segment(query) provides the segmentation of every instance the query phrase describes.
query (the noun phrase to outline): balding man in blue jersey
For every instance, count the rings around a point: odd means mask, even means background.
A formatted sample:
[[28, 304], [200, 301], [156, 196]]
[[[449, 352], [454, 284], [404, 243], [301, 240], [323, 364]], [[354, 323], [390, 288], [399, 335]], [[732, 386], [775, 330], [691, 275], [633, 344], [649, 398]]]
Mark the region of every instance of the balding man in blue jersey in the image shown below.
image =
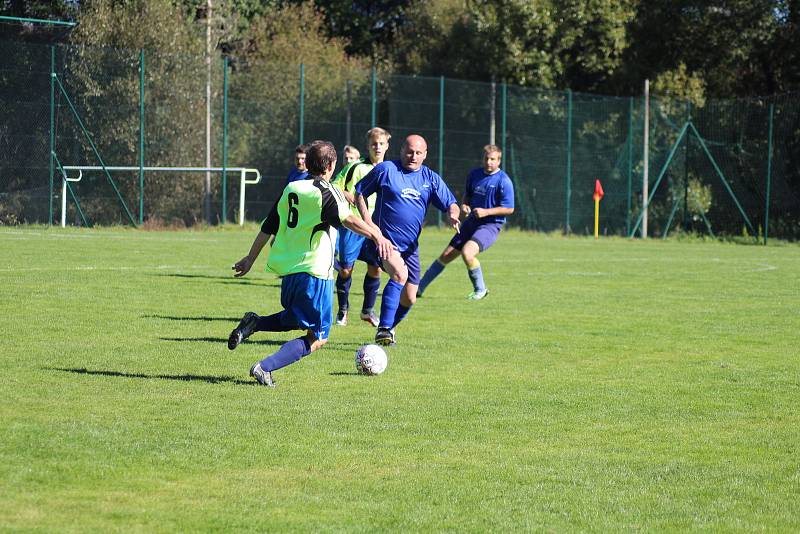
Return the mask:
[[[418, 241], [429, 204], [448, 214], [450, 225], [458, 231], [459, 224], [459, 207], [454, 196], [440, 176], [423, 164], [427, 154], [427, 144], [424, 138], [418, 135], [410, 135], [405, 140], [401, 149], [401, 159], [380, 163], [356, 185], [355, 199], [363, 220], [372, 226], [376, 226], [382, 234], [396, 248], [392, 250], [382, 250], [373, 242], [365, 242], [364, 251], [370, 262], [381, 267], [391, 276], [383, 291], [380, 316], [375, 342], [384, 345], [393, 345], [395, 341], [395, 328], [404, 318], [416, 300], [417, 289], [420, 281], [420, 265], [418, 253]], [[370, 214], [365, 198], [377, 192], [374, 212]]]

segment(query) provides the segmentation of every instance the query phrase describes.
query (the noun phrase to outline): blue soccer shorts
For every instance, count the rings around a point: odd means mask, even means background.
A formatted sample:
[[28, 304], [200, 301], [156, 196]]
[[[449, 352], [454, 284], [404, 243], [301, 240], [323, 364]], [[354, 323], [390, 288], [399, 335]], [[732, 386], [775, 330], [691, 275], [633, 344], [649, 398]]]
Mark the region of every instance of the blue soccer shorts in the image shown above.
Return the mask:
[[[421, 269], [417, 246], [414, 247], [400, 253], [408, 269], [408, 277], [407, 282], [418, 286], [421, 279], [420, 274]], [[385, 271], [383, 263], [378, 254], [377, 247], [373, 240], [365, 240], [360, 258], [368, 264], [381, 267]]]
[[347, 269], [352, 268], [356, 260], [360, 258], [362, 247], [366, 240], [365, 237], [342, 227], [339, 231], [337, 242], [337, 251], [340, 265]]
[[320, 279], [307, 273], [296, 273], [283, 276], [281, 286], [281, 303], [284, 309], [281, 313], [281, 323], [288, 326], [311, 331], [320, 341], [328, 338], [333, 318], [333, 280]]
[[451, 239], [449, 245], [457, 250], [461, 250], [467, 241], [473, 241], [478, 245], [480, 253], [487, 250], [497, 239], [503, 223], [494, 222], [482, 224], [479, 219], [473, 216], [466, 219], [461, 227], [459, 232]]

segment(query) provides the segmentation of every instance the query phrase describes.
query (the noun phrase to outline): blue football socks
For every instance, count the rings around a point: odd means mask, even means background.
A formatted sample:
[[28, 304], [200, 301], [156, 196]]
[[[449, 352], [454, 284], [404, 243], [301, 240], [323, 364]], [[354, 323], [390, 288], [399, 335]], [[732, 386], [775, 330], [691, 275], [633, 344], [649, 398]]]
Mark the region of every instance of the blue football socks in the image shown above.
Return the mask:
[[430, 266], [425, 273], [419, 285], [417, 293], [419, 295], [421, 295], [432, 281], [445, 269], [446, 265], [437, 258]]
[[336, 284], [336, 291], [340, 310], [349, 310], [349, 294], [352, 281], [352, 276], [350, 276], [345, 279], [339, 274], [336, 279], [335, 286]]
[[482, 269], [479, 264], [476, 268], [468, 270], [468, 274], [473, 286], [475, 292], [479, 292], [484, 291], [486, 288], [484, 281], [482, 271]]
[[281, 320], [285, 313], [284, 311], [267, 316], [260, 316], [256, 325], [255, 331], [279, 332], [288, 331], [295, 329], [296, 325], [285, 325]]
[[394, 325], [395, 317], [397, 313], [400, 301], [400, 297], [403, 286], [391, 279], [387, 283], [383, 290], [379, 327], [390, 328]]
[[311, 350], [310, 345], [304, 336], [289, 341], [283, 344], [277, 352], [260, 362], [261, 368], [265, 371], [271, 372], [289, 365], [299, 360], [306, 355], [310, 354]]
[[364, 297], [364, 301], [362, 311], [367, 312], [371, 311], [374, 307], [377, 300], [377, 296], [380, 285], [380, 278], [374, 278], [366, 274], [363, 283]]
[[407, 307], [400, 304], [398, 306], [392, 326], [392, 328], [396, 327], [405, 317], [408, 313], [411, 306]]

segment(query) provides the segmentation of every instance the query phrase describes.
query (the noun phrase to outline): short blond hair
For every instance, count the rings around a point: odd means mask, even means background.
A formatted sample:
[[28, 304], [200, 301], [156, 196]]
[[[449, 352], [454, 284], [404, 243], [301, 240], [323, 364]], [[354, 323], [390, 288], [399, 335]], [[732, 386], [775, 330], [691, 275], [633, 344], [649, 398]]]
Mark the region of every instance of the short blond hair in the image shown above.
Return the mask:
[[502, 153], [501, 149], [497, 146], [493, 144], [488, 144], [483, 147], [484, 154], [498, 153], [502, 158]]
[[365, 136], [367, 143], [374, 137], [385, 137], [388, 143], [391, 138], [391, 134], [386, 130], [382, 128], [378, 127], [373, 127], [367, 131]]

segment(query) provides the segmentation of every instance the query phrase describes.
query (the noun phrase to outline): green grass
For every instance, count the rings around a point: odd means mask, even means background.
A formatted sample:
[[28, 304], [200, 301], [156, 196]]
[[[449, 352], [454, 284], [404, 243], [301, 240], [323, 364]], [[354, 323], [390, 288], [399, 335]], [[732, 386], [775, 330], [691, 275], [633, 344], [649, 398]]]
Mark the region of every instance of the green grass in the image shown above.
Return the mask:
[[[562, 238], [509, 231], [481, 257], [491, 294], [484, 301], [468, 302], [469, 282], [460, 262], [448, 267], [398, 329], [398, 345], [389, 349], [389, 369], [379, 377], [356, 376], [352, 357], [357, 347], [375, 334], [364, 322], [334, 329], [325, 349], [275, 374], [277, 389], [257, 387], [248, 375], [250, 365], [296, 334], [256, 335], [232, 353], [226, 349], [226, 337], [244, 311], [278, 311], [279, 280], [263, 272], [264, 257], [245, 280], [233, 280], [229, 266], [246, 253], [257, 227], [151, 233], [126, 229], [87, 230], [46, 228], [0, 229], [0, 310], [4, 318], [0, 354], [0, 530], [79, 531], [498, 531], [799, 531], [800, 517], [800, 247], [793, 245], [750, 246], [719, 243]], [[445, 245], [450, 233], [427, 229], [422, 239], [422, 262], [426, 267]], [[363, 265], [358, 264], [352, 299], [360, 307]]]

